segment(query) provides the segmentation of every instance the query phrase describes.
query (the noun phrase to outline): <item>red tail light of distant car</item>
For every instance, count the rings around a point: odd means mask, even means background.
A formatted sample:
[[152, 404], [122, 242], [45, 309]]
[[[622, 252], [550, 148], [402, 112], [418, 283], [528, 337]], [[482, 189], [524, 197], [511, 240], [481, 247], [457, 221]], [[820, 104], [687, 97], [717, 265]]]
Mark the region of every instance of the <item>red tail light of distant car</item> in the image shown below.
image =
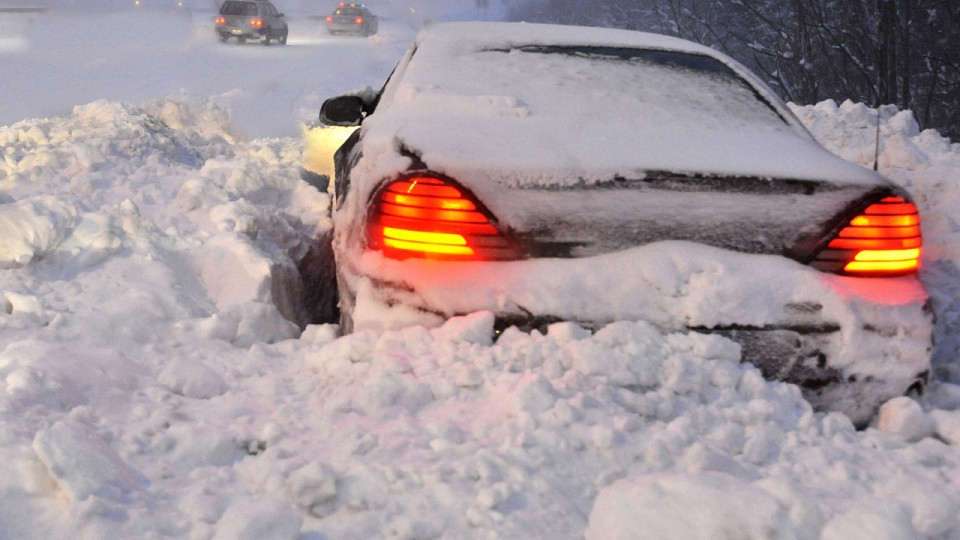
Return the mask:
[[492, 217], [472, 196], [450, 182], [436, 178], [418, 176], [391, 182], [374, 200], [368, 234], [369, 245], [375, 249], [382, 249], [386, 256], [396, 259], [404, 259], [413, 257], [449, 260], [510, 260], [520, 258], [520, 253], [505, 237], [493, 221]]
[[225, 17], [217, 17], [215, 20], [215, 24], [219, 25], [223, 25], [227, 23], [226, 22]]

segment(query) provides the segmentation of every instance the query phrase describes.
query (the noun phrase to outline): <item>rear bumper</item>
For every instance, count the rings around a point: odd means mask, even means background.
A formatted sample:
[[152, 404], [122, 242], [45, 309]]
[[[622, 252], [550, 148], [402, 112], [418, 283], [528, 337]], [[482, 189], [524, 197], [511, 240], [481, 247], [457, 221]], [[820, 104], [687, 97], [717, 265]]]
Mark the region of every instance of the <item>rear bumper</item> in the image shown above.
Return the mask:
[[[842, 329], [792, 328], [760, 328], [714, 329], [709, 331], [729, 338], [741, 345], [741, 359], [755, 365], [767, 379], [784, 381], [799, 385], [806, 399], [818, 410], [844, 412], [859, 426], [868, 423], [874, 415], [877, 407], [888, 399], [912, 392], [923, 393], [927, 384], [930, 370], [931, 338], [921, 326], [912, 328], [913, 336], [902, 338], [871, 327], [862, 328], [848, 333], [857, 346], [845, 344]], [[832, 365], [826, 351], [842, 356], [858, 355], [862, 362], [869, 365], [869, 369], [849, 368]]]
[[219, 26], [215, 28], [219, 37], [234, 37], [248, 39], [258, 39], [263, 38], [267, 31], [265, 28], [252, 29], [250, 28], [225, 26]]
[[798, 384], [816, 409], [845, 412], [857, 423], [867, 422], [879, 404], [923, 384], [930, 369], [933, 320], [926, 292], [917, 276], [863, 279], [826, 274], [782, 257], [736, 253], [688, 242], [662, 242], [613, 254], [577, 259], [549, 259], [488, 263], [443, 263], [419, 260], [393, 261], [371, 252], [339, 259], [342, 303], [353, 318], [354, 329], [389, 329], [419, 324], [435, 327], [451, 316], [484, 310], [494, 312], [500, 326], [538, 327], [560, 320], [573, 321], [593, 329], [618, 320], [645, 320], [668, 332], [709, 332], [730, 338], [741, 346], [742, 358], [753, 363], [769, 378]]
[[366, 30], [366, 26], [352, 22], [346, 23], [334, 23], [326, 23], [327, 30], [332, 33], [352, 33], [361, 34]]

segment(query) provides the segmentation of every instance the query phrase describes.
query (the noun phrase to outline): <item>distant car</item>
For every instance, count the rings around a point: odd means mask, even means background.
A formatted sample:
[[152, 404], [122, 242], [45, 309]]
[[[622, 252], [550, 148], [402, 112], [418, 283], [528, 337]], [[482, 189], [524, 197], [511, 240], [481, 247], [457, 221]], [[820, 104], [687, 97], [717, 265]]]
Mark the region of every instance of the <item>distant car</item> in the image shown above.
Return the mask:
[[251, 40], [261, 41], [265, 45], [269, 45], [272, 39], [281, 44], [286, 44], [288, 36], [288, 26], [284, 18], [284, 14], [279, 12], [269, 0], [227, 0], [221, 6], [218, 15], [215, 20], [215, 29], [220, 40], [225, 43], [229, 38], [234, 37], [241, 43]]
[[334, 12], [326, 17], [326, 28], [331, 35], [347, 33], [357, 34], [365, 36], [376, 34], [378, 30], [378, 17], [371, 12], [364, 4], [347, 3], [341, 2]]
[[484, 310], [496, 315], [496, 328], [542, 328], [556, 321], [573, 321], [592, 329], [620, 320], [643, 320], [668, 331], [718, 333], [740, 343], [743, 359], [754, 363], [767, 377], [797, 383], [817, 409], [843, 411], [861, 426], [885, 399], [924, 389], [930, 366], [932, 315], [918, 272], [921, 245], [920, 218], [907, 193], [873, 171], [841, 159], [819, 145], [784, 103], [744, 66], [710, 48], [666, 36], [620, 30], [528, 24], [471, 22], [436, 24], [423, 30], [381, 90], [329, 99], [322, 105], [320, 120], [328, 125], [359, 126], [335, 154], [335, 198], [329, 275], [339, 293], [339, 320], [343, 331], [438, 325], [449, 317]]

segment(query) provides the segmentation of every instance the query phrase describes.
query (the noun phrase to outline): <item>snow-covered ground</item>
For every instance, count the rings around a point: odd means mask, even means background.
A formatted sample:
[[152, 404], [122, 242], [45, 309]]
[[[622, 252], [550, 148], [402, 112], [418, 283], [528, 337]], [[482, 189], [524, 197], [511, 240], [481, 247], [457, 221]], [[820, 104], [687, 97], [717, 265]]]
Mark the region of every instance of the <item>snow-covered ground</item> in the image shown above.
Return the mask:
[[[329, 196], [300, 179], [302, 164], [321, 171], [330, 163], [324, 154], [343, 133], [306, 128], [324, 97], [381, 82], [414, 34], [410, 26], [393, 19], [378, 37], [330, 39], [308, 19], [292, 19], [289, 46], [220, 45], [201, 16], [146, 13], [54, 14], [2, 19], [0, 116], [0, 538], [537, 538], [645, 538], [960, 539], [960, 273], [960, 148], [932, 132], [918, 132], [909, 112], [882, 109], [880, 170], [912, 193], [922, 210], [925, 239], [923, 278], [933, 298], [938, 324], [932, 392], [920, 402], [901, 397], [886, 403], [873, 427], [857, 432], [845, 416], [814, 414], [794, 386], [765, 381], [754, 368], [737, 363], [737, 346], [717, 336], [663, 334], [646, 323], [618, 322], [592, 335], [573, 325], [557, 324], [545, 335], [508, 331], [492, 344], [490, 316], [480, 313], [435, 328], [339, 336], [335, 326], [298, 327], [306, 285], [298, 280], [297, 263], [328, 228]], [[824, 145], [851, 161], [872, 166], [876, 111], [858, 104], [826, 102], [794, 109]]]

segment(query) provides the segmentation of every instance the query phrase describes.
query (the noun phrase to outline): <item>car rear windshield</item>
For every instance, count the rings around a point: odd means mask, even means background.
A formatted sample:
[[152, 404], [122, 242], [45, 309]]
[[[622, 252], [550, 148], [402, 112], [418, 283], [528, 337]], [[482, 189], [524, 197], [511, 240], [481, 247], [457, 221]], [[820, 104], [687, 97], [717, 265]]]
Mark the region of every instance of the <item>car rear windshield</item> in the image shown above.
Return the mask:
[[239, 16], [257, 15], [257, 7], [255, 3], [251, 2], [229, 1], [224, 3], [220, 10], [220, 14], [225, 15], [241, 15]]
[[[513, 49], [524, 52], [547, 54], [558, 54], [591, 58], [603, 58], [633, 61], [641, 60], [658, 64], [717, 74], [738, 78], [736, 74], [727, 66], [721, 62], [711, 57], [695, 54], [673, 51], [649, 49], [642, 49], [600, 46], [526, 46]], [[492, 49], [502, 52], [509, 52], [505, 49]]]
[[[544, 76], [567, 86], [619, 84], [630, 94], [661, 105], [668, 109], [687, 106], [689, 111], [718, 113], [722, 116], [774, 120], [778, 123], [788, 123], [774, 106], [757, 93], [756, 89], [724, 63], [712, 57], [690, 52], [610, 46], [546, 45], [531, 45], [500, 49], [485, 49], [477, 52], [478, 57], [493, 53], [505, 53], [517, 63], [526, 65], [526, 76], [530, 78], [538, 77], [532, 74], [546, 69]], [[534, 57], [558, 59], [557, 61], [533, 60]], [[527, 62], [519, 57], [530, 57]]]
[[336, 10], [335, 14], [338, 15], [354, 16], [358, 16], [363, 15], [363, 11], [359, 8], [341, 8]]

